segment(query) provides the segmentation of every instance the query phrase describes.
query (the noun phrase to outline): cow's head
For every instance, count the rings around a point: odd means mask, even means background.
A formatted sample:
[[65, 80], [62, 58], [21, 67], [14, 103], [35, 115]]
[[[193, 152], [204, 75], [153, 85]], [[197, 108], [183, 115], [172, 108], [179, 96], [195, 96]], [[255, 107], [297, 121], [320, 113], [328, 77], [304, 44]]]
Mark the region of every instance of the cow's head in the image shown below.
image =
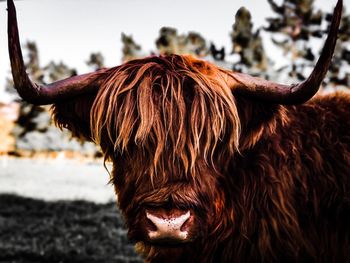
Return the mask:
[[8, 0], [9, 22], [9, 50], [15, 87], [23, 99], [34, 104], [53, 104], [53, 113], [56, 123], [61, 127], [69, 129], [76, 136], [93, 141], [101, 146], [106, 159], [113, 162], [112, 180], [118, 195], [118, 203], [126, 217], [130, 237], [143, 244], [148, 253], [159, 253], [154, 248], [185, 248], [187, 244], [205, 239], [214, 242], [222, 241], [227, 235], [227, 227], [233, 227], [235, 215], [229, 207], [227, 179], [230, 162], [236, 153], [244, 147], [251, 147], [257, 137], [248, 143], [244, 140], [249, 132], [243, 129], [246, 125], [248, 113], [242, 114], [243, 105], [239, 105], [240, 97], [273, 105], [302, 103], [310, 99], [317, 91], [329, 67], [336, 41], [343, 1], [339, 0], [335, 10], [330, 32], [320, 58], [308, 79], [302, 83], [289, 86], [222, 69], [212, 64], [187, 56], [174, 55], [166, 56], [155, 56], [128, 62], [120, 66], [70, 78], [47, 85], [37, 85], [30, 80], [26, 73], [20, 48], [15, 9], [12, 0]]

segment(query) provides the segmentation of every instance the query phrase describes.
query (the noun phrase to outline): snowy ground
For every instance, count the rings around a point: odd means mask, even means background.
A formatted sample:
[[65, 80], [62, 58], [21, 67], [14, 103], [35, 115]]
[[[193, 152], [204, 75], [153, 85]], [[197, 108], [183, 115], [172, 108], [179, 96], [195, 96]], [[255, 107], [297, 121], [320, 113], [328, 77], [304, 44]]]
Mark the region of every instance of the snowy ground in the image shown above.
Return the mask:
[[12, 194], [16, 194], [21, 196], [50, 201], [63, 200], [83, 200], [92, 201], [98, 203], [107, 203], [115, 200], [113, 186], [109, 183], [109, 175], [103, 165], [102, 161], [87, 162], [75, 160], [61, 159], [34, 159], [18, 158], [0, 157], [0, 193]]

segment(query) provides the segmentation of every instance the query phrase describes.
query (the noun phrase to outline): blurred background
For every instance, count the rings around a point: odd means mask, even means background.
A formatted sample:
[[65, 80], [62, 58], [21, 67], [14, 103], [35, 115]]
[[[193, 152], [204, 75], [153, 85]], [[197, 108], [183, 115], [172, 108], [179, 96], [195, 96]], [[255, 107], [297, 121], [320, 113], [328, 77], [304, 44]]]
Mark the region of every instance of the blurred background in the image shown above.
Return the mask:
[[[224, 0], [217, 1], [183, 0], [172, 1], [167, 0], [24, 0], [15, 1], [22, 47], [27, 70], [33, 80], [39, 83], [49, 83], [56, 80], [106, 67], [115, 66], [129, 60], [155, 54], [190, 54], [217, 64], [222, 67], [285, 83], [299, 82], [305, 79], [311, 71], [318, 57], [327, 33], [336, 0]], [[14, 91], [7, 50], [7, 22], [6, 1], [0, 1], [0, 254], [1, 262], [139, 262], [132, 245], [127, 239], [122, 217], [116, 207], [113, 187], [109, 184], [108, 163], [105, 169], [99, 148], [92, 144], [73, 139], [67, 131], [61, 131], [50, 122], [50, 107], [38, 107], [22, 102]], [[345, 7], [333, 63], [320, 91], [324, 93], [350, 88], [350, 0], [344, 0]]]

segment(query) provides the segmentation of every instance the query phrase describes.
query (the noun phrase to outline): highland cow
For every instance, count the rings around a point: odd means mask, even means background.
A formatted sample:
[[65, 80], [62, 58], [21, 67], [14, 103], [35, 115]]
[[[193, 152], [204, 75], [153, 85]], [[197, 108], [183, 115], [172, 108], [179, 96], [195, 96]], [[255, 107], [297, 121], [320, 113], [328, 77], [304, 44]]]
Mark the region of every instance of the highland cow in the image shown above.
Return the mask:
[[289, 86], [222, 69], [210, 63], [188, 56], [175, 55], [150, 57], [131, 61], [114, 68], [105, 69], [41, 86], [31, 82], [25, 71], [19, 40], [15, 10], [12, 0], [8, 0], [9, 22], [9, 50], [15, 87], [23, 99], [34, 104], [53, 104], [53, 117], [58, 126], [71, 130], [74, 136], [93, 141], [100, 146], [107, 160], [113, 163], [112, 179], [118, 199], [118, 204], [125, 217], [130, 237], [147, 262], [350, 262], [350, 94], [340, 93], [313, 97], [323, 80], [330, 64], [336, 41], [343, 1], [339, 0], [334, 12], [331, 28], [322, 53], [311, 75], [302, 83]]

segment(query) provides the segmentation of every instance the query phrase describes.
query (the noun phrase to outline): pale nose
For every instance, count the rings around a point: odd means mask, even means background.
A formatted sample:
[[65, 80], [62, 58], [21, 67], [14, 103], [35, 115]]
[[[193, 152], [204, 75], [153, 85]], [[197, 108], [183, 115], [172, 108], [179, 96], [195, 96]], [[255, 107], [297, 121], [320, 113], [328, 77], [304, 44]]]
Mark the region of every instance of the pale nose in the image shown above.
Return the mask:
[[154, 227], [153, 229], [149, 229], [148, 236], [150, 240], [172, 240], [183, 241], [187, 239], [189, 233], [185, 226], [187, 221], [190, 219], [190, 211], [187, 211], [186, 213], [179, 216], [170, 215], [168, 216], [157, 216], [151, 213], [146, 211], [146, 217], [153, 223]]

